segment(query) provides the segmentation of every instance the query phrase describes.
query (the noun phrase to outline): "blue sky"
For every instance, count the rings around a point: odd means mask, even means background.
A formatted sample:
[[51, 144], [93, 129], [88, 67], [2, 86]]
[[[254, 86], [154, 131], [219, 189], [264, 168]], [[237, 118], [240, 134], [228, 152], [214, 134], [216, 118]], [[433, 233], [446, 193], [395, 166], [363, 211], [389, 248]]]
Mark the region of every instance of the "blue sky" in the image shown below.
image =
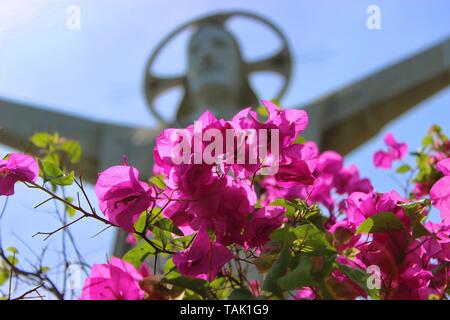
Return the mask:
[[[143, 68], [152, 50], [165, 35], [180, 24], [197, 16], [221, 10], [249, 10], [273, 21], [283, 30], [289, 40], [294, 56], [294, 75], [290, 89], [282, 102], [287, 107], [302, 105], [442, 40], [450, 36], [450, 2], [445, 0], [340, 0], [307, 1], [301, 0], [270, 1], [266, 0], [226, 1], [208, 0], [131, 0], [126, 2], [118, 0], [89, 1], [85, 0], [3, 0], [0, 4], [0, 96], [104, 121], [151, 127], [154, 122], [147, 110], [141, 91]], [[380, 134], [350, 155], [346, 161], [359, 165], [362, 175], [370, 177], [378, 191], [385, 191], [396, 187], [389, 173], [374, 170], [371, 159], [374, 151], [382, 146], [382, 137], [388, 131], [417, 149], [421, 137], [432, 124], [437, 123], [450, 133], [450, 89], [446, 89], [386, 126]], [[1, 227], [3, 246], [14, 245], [25, 247], [17, 240], [16, 235], [37, 251], [42, 245], [42, 239], [30, 238], [34, 232], [50, 230], [59, 224], [42, 211], [52, 211], [52, 206], [32, 211], [33, 206], [43, 200], [42, 195], [28, 192], [19, 187], [16, 196], [10, 199]], [[251, 60], [272, 52], [277, 47], [275, 39], [264, 29], [248, 21], [236, 20], [231, 27], [242, 45], [245, 59]], [[91, 263], [104, 261], [110, 251], [112, 234], [108, 231], [93, 239], [89, 238], [103, 228], [100, 224], [83, 222], [73, 227], [73, 231], [82, 244], [82, 251]], [[188, 34], [184, 34], [167, 48], [158, 64], [157, 71], [163, 74], [176, 74], [185, 71], [185, 42]], [[270, 74], [252, 78], [252, 82], [261, 98], [271, 98], [278, 83]], [[375, 3], [381, 8], [382, 30], [368, 30], [366, 26], [366, 7]], [[81, 8], [81, 30], [70, 30], [66, 27], [67, 7], [72, 3]], [[179, 91], [163, 96], [158, 102], [158, 109], [170, 117], [180, 96]], [[8, 147], [0, 146], [0, 156], [10, 151]], [[0, 200], [0, 209], [5, 201], [3, 196]], [[56, 236], [53, 241], [55, 246], [59, 240]]]

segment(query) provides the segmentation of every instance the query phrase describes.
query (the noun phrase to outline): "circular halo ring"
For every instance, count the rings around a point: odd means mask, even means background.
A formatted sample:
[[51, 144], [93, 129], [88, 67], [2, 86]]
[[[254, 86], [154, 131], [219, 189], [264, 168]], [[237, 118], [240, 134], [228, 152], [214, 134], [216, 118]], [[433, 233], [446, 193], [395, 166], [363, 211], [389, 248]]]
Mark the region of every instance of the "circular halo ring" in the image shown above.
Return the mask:
[[186, 91], [186, 76], [160, 77], [156, 76], [151, 72], [153, 64], [165, 46], [178, 34], [186, 29], [203, 25], [209, 23], [218, 23], [224, 26], [227, 21], [236, 16], [248, 18], [259, 22], [267, 26], [280, 38], [282, 45], [282, 49], [277, 53], [267, 58], [251, 63], [245, 62], [246, 72], [248, 73], [264, 71], [272, 71], [276, 72], [282, 76], [284, 80], [282, 87], [276, 95], [276, 99], [280, 100], [287, 90], [291, 79], [291, 74], [292, 58], [288, 42], [281, 30], [270, 21], [255, 14], [243, 11], [233, 11], [204, 16], [187, 22], [181, 25], [166, 36], [158, 45], [151, 55], [146, 65], [145, 72], [144, 83], [143, 87], [149, 110], [160, 124], [167, 125], [166, 121], [157, 111], [154, 106], [153, 102], [156, 97], [162, 93], [174, 87], [182, 86]]

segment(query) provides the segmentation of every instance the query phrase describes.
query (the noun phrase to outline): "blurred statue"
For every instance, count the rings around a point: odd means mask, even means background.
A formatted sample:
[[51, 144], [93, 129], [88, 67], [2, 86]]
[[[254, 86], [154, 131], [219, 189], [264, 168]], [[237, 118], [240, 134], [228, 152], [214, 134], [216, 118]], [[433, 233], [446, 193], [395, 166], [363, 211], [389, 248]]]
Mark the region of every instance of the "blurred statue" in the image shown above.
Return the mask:
[[239, 46], [233, 36], [221, 26], [213, 24], [206, 24], [198, 29], [190, 40], [188, 50], [188, 61], [187, 84], [186, 92], [178, 112], [178, 119], [183, 123], [191, 121], [203, 113], [205, 109], [209, 109], [218, 117], [229, 119], [245, 106], [257, 105], [257, 99], [249, 84], [248, 77]]
[[[155, 128], [139, 128], [97, 121], [0, 98], [0, 143], [22, 150], [28, 148], [30, 135], [38, 131], [58, 131], [61, 136], [79, 140], [83, 150], [80, 166], [83, 170], [83, 179], [95, 184], [98, 172], [120, 163], [123, 155], [128, 155], [128, 162], [139, 169], [144, 178], [151, 176], [154, 139], [163, 127], [185, 125], [191, 122], [207, 109], [211, 110], [219, 117], [229, 118], [245, 106], [257, 106], [257, 98], [249, 83], [249, 77], [252, 72], [269, 71], [280, 74], [284, 82], [277, 94], [270, 98], [281, 99], [288, 87], [291, 76], [291, 55], [286, 38], [278, 28], [265, 19], [247, 12], [231, 12], [206, 16], [181, 25], [162, 40], [150, 57], [146, 65], [143, 89], [149, 110], [158, 122]], [[368, 77], [304, 106], [296, 106], [306, 109], [310, 117], [310, 124], [304, 137], [318, 142], [321, 147], [347, 153], [371, 138], [386, 124], [428, 97], [449, 85], [450, 38], [445, 41]], [[226, 22], [236, 16], [250, 19], [261, 23], [267, 27], [281, 40], [281, 49], [273, 55], [255, 62], [244, 61], [237, 39], [226, 29]], [[152, 70], [156, 59], [166, 45], [179, 33], [193, 27], [193, 34], [189, 39], [187, 75], [172, 77], [156, 76]], [[165, 119], [154, 105], [155, 98], [165, 91], [178, 86], [184, 88], [184, 95], [173, 121]], [[120, 255], [126, 249], [119, 240], [116, 254]]]
[[[232, 12], [207, 16], [184, 24], [172, 32], [164, 39], [153, 53], [148, 63], [144, 89], [150, 110], [161, 123], [168, 126], [168, 122], [159, 114], [153, 104], [154, 99], [163, 92], [177, 86], [182, 86], [184, 90], [184, 95], [175, 117], [178, 124], [185, 125], [193, 121], [206, 110], [210, 110], [218, 117], [228, 119], [245, 107], [258, 105], [258, 99], [249, 82], [249, 75], [254, 72], [265, 71], [277, 72], [283, 78], [283, 84], [276, 96], [271, 98], [279, 99], [283, 96], [289, 84], [291, 73], [291, 55], [287, 41], [279, 29], [266, 20], [249, 13], [239, 12]], [[233, 34], [226, 29], [226, 22], [235, 16], [249, 18], [264, 24], [278, 36], [282, 45], [281, 49], [273, 55], [256, 62], [246, 62], [243, 57], [237, 40]], [[151, 69], [158, 55], [171, 39], [186, 28], [194, 28], [193, 33], [189, 40], [187, 52], [188, 56], [187, 74], [182, 76], [164, 78], [155, 76]]]

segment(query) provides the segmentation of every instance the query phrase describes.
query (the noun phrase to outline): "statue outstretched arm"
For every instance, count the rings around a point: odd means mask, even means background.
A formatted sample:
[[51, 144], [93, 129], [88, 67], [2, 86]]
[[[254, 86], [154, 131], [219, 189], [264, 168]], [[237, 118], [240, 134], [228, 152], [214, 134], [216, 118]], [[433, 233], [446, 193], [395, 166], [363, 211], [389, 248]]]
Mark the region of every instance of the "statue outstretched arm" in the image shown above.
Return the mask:
[[318, 142], [323, 150], [335, 150], [345, 154], [353, 150], [377, 134], [385, 125], [421, 102], [450, 84], [450, 38], [439, 44], [384, 69], [368, 77], [337, 91], [301, 108], [308, 111], [311, 121], [306, 133], [307, 138]]
[[129, 164], [139, 168], [144, 178], [151, 175], [153, 147], [155, 137], [159, 133], [159, 129], [141, 129], [125, 126], [98, 122], [80, 117], [43, 109], [16, 102], [5, 100], [0, 100], [0, 143], [21, 150], [26, 150], [30, 146], [29, 137], [34, 133], [39, 131], [56, 132], [65, 137], [78, 140], [83, 148], [83, 155], [79, 167], [83, 169], [83, 178], [89, 182], [96, 182], [97, 173], [110, 166], [120, 164], [124, 155], [128, 156]]

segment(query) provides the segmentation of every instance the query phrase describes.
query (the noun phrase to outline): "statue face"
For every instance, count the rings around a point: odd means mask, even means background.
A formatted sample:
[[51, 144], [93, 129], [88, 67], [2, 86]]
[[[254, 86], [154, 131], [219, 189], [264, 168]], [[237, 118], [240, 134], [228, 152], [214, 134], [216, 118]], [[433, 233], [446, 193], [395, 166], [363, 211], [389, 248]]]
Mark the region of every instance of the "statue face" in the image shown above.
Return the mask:
[[238, 94], [242, 84], [243, 70], [241, 70], [242, 61], [236, 44], [231, 35], [218, 26], [210, 25], [203, 26], [191, 39], [189, 46], [189, 60], [188, 75], [189, 89], [193, 97], [205, 101], [210, 101], [212, 108], [214, 105], [214, 99], [220, 99], [228, 98], [232, 98]]

